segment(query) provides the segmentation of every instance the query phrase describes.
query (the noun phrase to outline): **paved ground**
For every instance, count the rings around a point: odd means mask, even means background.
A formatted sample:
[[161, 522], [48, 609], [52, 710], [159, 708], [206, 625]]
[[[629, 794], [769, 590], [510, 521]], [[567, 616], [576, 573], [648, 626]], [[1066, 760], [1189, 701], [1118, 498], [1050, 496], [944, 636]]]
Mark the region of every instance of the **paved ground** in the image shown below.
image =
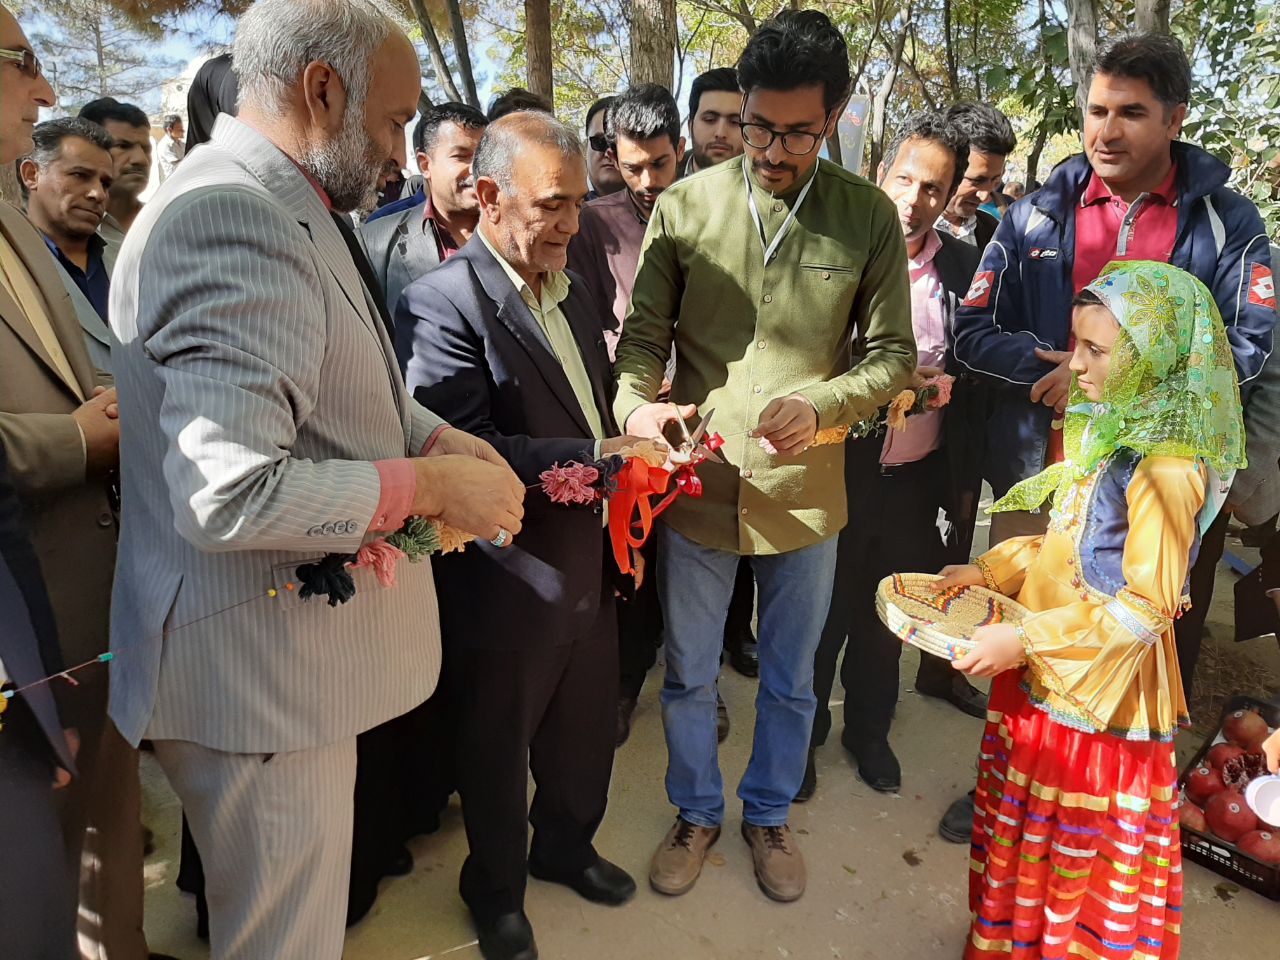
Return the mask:
[[[948, 802], [970, 787], [980, 723], [916, 694], [904, 683], [893, 740], [904, 767], [903, 793], [889, 798], [860, 784], [835, 737], [819, 754], [819, 794], [810, 804], [796, 807], [792, 821], [810, 868], [809, 888], [803, 899], [787, 906], [770, 902], [756, 887], [746, 846], [738, 834], [738, 803], [730, 802], [730, 819], [698, 886], [684, 898], [668, 899], [651, 892], [644, 881], [650, 854], [673, 817], [662, 786], [665, 759], [656, 694], [660, 674], [653, 673], [641, 702], [632, 738], [617, 756], [609, 813], [600, 834], [598, 848], [642, 881], [637, 899], [620, 910], [594, 906], [559, 887], [531, 880], [527, 906], [545, 960], [829, 960], [952, 960], [959, 957], [968, 923], [965, 888], [968, 849], [939, 840], [934, 825]], [[480, 955], [465, 911], [456, 893], [457, 870], [466, 850], [457, 806], [449, 809], [441, 833], [412, 843], [417, 868], [411, 876], [385, 881], [375, 911], [347, 938], [346, 960], [476, 960]], [[1274, 960], [1280, 953], [1280, 905], [1230, 885], [1206, 869], [1187, 863], [1183, 960]], [[177, 873], [178, 809], [150, 756], [143, 758], [148, 823], [156, 831], [158, 848], [148, 863], [147, 926], [152, 948], [188, 960], [207, 957], [207, 947], [194, 937], [194, 906], [173, 885]], [[754, 683], [727, 670], [722, 686], [735, 726], [720, 755], [727, 782], [734, 787], [749, 757]], [[1218, 661], [1249, 677], [1261, 694], [1280, 677], [1280, 653], [1275, 646], [1220, 644]], [[1222, 572], [1210, 625], [1219, 638], [1229, 636], [1231, 575]], [[906, 653], [902, 675], [914, 677], [915, 653]], [[1193, 737], [1183, 736], [1179, 754], [1194, 752]]]

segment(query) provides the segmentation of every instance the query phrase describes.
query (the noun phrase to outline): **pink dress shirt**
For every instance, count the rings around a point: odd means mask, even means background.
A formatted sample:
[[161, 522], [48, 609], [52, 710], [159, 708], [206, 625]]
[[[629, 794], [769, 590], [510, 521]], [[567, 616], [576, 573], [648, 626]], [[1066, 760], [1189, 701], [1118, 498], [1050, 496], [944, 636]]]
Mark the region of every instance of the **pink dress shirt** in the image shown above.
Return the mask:
[[[913, 328], [918, 350], [918, 366], [943, 367], [946, 347], [945, 336], [946, 311], [944, 293], [934, 259], [942, 244], [936, 230], [930, 230], [926, 237], [925, 244], [916, 258], [908, 258]], [[943, 409], [910, 416], [905, 431], [887, 430], [880, 461], [883, 465], [898, 465], [920, 461], [941, 446]]]

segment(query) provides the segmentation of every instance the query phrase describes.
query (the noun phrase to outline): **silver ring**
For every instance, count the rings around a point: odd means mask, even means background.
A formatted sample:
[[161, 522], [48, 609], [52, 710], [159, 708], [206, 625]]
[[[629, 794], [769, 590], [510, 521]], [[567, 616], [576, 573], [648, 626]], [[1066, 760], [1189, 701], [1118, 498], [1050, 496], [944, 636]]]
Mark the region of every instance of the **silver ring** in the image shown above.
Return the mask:
[[489, 542], [497, 548], [504, 548], [511, 539], [511, 534], [504, 528], [500, 527], [498, 535]]

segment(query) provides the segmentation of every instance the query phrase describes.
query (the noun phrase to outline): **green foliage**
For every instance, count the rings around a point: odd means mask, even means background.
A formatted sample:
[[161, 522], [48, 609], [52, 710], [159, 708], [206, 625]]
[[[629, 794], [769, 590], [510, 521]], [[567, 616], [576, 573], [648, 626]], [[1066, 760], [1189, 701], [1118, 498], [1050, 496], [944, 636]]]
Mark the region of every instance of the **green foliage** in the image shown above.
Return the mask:
[[1205, 147], [1233, 167], [1232, 185], [1256, 203], [1273, 240], [1280, 239], [1280, 4], [1275, 0], [1246, 0], [1238, 5], [1212, 0], [1190, 0], [1174, 26], [1198, 65], [1192, 112], [1185, 126], [1184, 137]]

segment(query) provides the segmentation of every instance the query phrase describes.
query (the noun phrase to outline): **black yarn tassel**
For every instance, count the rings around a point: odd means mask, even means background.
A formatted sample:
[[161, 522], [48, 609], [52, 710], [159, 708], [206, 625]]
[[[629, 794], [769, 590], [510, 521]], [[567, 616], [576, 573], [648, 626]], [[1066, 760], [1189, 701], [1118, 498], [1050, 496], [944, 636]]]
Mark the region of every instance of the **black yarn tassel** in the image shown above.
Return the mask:
[[357, 558], [355, 554], [328, 554], [319, 561], [301, 565], [296, 569], [295, 573], [301, 585], [300, 598], [305, 600], [314, 596], [325, 597], [331, 608], [350, 600], [356, 592], [353, 578], [346, 566]]

